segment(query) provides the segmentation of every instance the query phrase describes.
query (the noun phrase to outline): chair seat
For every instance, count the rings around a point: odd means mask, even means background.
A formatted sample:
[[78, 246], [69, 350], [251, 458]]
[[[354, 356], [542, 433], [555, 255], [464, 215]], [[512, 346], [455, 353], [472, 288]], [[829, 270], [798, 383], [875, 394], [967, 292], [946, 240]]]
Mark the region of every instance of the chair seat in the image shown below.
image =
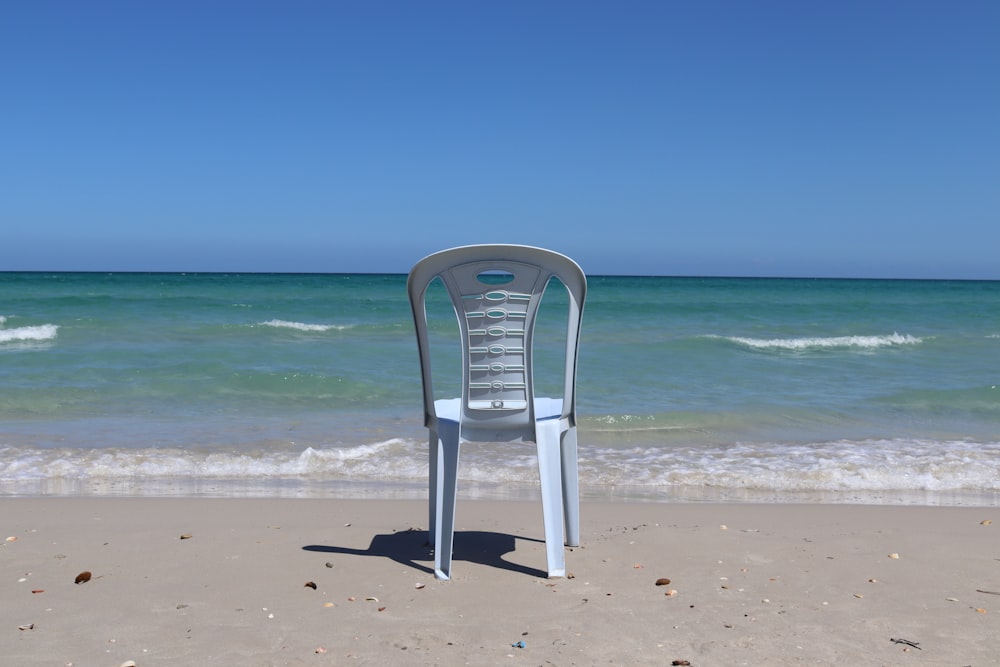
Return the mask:
[[[560, 417], [562, 413], [563, 402], [561, 398], [534, 397], [535, 419], [541, 421]], [[461, 398], [434, 400], [435, 411], [439, 420], [459, 423], [461, 415]]]

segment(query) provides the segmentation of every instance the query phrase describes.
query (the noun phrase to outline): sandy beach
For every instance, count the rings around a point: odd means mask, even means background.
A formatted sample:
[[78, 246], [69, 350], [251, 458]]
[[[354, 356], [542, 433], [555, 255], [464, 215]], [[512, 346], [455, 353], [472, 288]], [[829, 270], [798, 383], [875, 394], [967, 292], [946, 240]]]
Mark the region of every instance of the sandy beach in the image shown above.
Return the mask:
[[[540, 508], [536, 502], [465, 501], [459, 503], [453, 580], [435, 581], [427, 542], [425, 501], [100, 498], [3, 499], [0, 523], [0, 653], [4, 665], [149, 666], [160, 665], [616, 665], [1000, 665], [1000, 519], [995, 508], [805, 505], [584, 503], [581, 546], [567, 551], [568, 578], [546, 579]], [[86, 571], [90, 580], [74, 583]]]

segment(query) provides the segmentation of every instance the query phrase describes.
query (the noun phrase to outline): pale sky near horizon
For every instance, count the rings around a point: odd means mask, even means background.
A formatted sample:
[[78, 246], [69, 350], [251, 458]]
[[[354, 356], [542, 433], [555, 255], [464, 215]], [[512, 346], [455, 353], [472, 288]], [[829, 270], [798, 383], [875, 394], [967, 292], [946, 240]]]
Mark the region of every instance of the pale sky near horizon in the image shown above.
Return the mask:
[[387, 1], [0, 0], [0, 270], [406, 272], [421, 256], [445, 247], [487, 241], [548, 246], [574, 257], [591, 274], [705, 275], [1000, 279], [1000, 2], [989, 0], [753, 1]]

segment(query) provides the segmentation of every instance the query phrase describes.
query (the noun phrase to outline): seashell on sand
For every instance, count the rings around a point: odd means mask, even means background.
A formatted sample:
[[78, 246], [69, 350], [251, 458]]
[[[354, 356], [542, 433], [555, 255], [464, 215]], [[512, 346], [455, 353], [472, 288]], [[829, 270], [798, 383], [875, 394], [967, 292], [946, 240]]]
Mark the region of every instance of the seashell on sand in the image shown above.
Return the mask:
[[83, 571], [76, 576], [74, 583], [79, 584], [85, 583], [91, 580], [93, 574], [89, 571]]

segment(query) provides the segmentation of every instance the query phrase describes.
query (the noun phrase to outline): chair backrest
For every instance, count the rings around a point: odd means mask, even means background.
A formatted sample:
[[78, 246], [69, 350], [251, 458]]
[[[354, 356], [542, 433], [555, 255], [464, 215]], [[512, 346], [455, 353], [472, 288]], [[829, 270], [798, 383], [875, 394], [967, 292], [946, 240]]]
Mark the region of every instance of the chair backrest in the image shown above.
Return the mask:
[[428, 286], [436, 277], [441, 279], [452, 302], [458, 321], [462, 345], [461, 435], [463, 439], [501, 441], [519, 439], [534, 441], [535, 404], [532, 365], [534, 324], [543, 293], [554, 275], [565, 287], [569, 296], [561, 418], [575, 426], [575, 386], [581, 318], [586, 292], [586, 278], [579, 266], [568, 257], [545, 249], [518, 245], [473, 245], [444, 250], [424, 258], [409, 273], [408, 290], [417, 335], [424, 394], [425, 426], [436, 424], [425, 299]]

